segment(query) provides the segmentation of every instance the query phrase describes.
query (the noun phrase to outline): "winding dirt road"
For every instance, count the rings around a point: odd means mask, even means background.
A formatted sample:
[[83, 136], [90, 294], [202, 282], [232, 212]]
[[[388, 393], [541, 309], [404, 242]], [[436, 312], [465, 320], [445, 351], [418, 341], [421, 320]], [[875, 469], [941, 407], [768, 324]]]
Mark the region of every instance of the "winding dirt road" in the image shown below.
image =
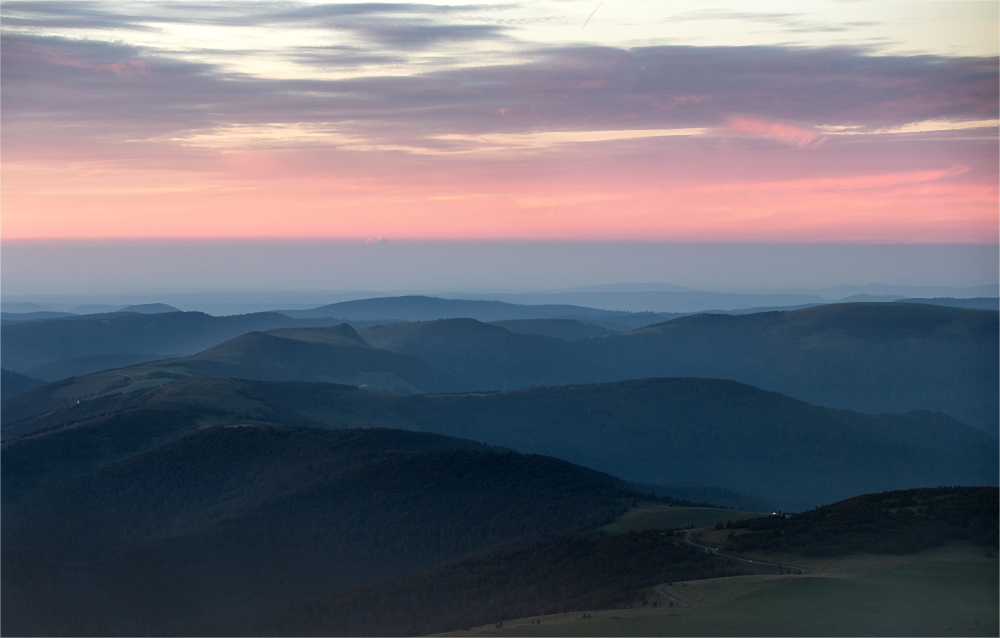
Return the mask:
[[[796, 570], [800, 574], [805, 574], [806, 570], [802, 567], [788, 565], [784, 565], [720, 554], [717, 548], [707, 546], [696, 543], [691, 540], [692, 534], [711, 528], [705, 527], [689, 530], [684, 537], [684, 542], [716, 556], [732, 560], [760, 565], [777, 567], [780, 569], [787, 569]], [[655, 588], [656, 593], [680, 605], [680, 609], [690, 607], [687, 603], [669, 594], [665, 593], [662, 589], [668, 583], [662, 583]]]
[[685, 535], [684, 542], [714, 555], [733, 560], [755, 564], [759, 565], [772, 566], [784, 569], [788, 569], [797, 570], [799, 574], [805, 574], [806, 570], [802, 567], [796, 566], [778, 564], [754, 560], [721, 554], [718, 552], [718, 548], [714, 548], [696, 543], [690, 540], [691, 535], [710, 528], [705, 527], [689, 530]]

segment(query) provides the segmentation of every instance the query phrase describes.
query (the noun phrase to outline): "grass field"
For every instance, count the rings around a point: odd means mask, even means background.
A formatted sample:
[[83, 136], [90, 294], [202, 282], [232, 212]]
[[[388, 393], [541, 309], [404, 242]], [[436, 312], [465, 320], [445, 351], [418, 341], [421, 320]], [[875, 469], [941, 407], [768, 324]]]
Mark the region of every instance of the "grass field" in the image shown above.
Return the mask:
[[[996, 558], [984, 556], [983, 549], [949, 550], [931, 550], [907, 559], [853, 556], [829, 565], [825, 573], [801, 576], [745, 576], [697, 581], [669, 586], [668, 593], [690, 603], [690, 609], [664, 607], [592, 611], [585, 620], [581, 612], [540, 618], [542, 624], [533, 624], [529, 618], [506, 622], [502, 629], [489, 626], [449, 635], [562, 636], [859, 636], [886, 635], [921, 636], [996, 636], [1000, 630], [998, 619], [998, 566]], [[889, 569], [873, 574], [867, 572], [881, 567]], [[655, 596], [651, 589], [646, 592], [650, 598]], [[851, 575], [855, 569], [863, 575]]]
[[617, 534], [650, 529], [675, 529], [713, 526], [718, 522], [736, 521], [761, 516], [765, 514], [723, 509], [696, 507], [677, 507], [661, 505], [640, 506], [629, 511], [616, 521], [603, 527], [602, 530], [610, 534]]

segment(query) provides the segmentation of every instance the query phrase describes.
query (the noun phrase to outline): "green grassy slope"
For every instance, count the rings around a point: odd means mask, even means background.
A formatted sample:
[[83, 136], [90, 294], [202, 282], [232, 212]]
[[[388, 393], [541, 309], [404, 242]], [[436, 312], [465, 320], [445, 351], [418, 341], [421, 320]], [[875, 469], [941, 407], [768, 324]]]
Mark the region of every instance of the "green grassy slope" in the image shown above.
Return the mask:
[[[852, 635], [910, 635], [925, 623], [943, 635], [984, 635], [996, 625], [996, 555], [958, 541], [936, 552], [904, 551], [908, 556], [888, 560], [854, 553], [836, 567], [810, 565], [807, 576], [744, 575], [751, 566], [677, 544], [678, 535], [651, 531], [597, 538], [565, 539], [438, 567], [426, 572], [393, 578], [244, 619], [209, 631], [245, 635], [413, 635], [506, 621], [504, 627], [486, 626], [472, 633], [482, 635]], [[950, 511], [950, 522], [963, 529], [995, 511], [996, 489], [992, 487], [990, 505], [972, 489], [933, 492], [938, 505]], [[821, 509], [830, 530], [864, 530], [865, 524], [856, 520], [853, 503], [849, 501]], [[691, 607], [673, 606], [653, 588], [660, 583]], [[611, 612], [563, 615], [572, 612], [612, 608]], [[510, 620], [546, 616], [541, 623]], [[883, 495], [871, 494], [860, 500], [878, 499]]]
[[853, 578], [787, 577], [782, 585], [750, 594], [733, 601], [702, 608], [643, 613], [626, 610], [601, 614], [585, 620], [578, 617], [564, 623], [558, 618], [548, 618], [540, 625], [518, 624], [500, 632], [490, 627], [454, 635], [567, 636], [996, 636], [1000, 626], [997, 615], [998, 581], [996, 563], [927, 562], [918, 562], [875, 575]]
[[18, 473], [31, 470], [24, 451], [52, 434], [3, 446], [3, 630], [4, 634], [187, 634], [206, 623], [274, 608], [391, 575], [419, 571], [487, 549], [535, 542], [554, 536], [579, 533], [614, 520], [636, 494], [618, 479], [552, 458], [496, 451], [483, 444], [420, 433], [376, 429], [331, 431], [311, 428], [219, 427], [196, 430], [177, 438], [150, 428], [148, 415], [140, 412], [118, 421], [77, 427], [75, 444], [89, 437], [94, 445], [114, 446], [123, 432], [161, 440], [93, 467], [78, 467], [75, 473], [50, 473], [41, 480], [19, 480]]
[[209, 627], [203, 633], [233, 635], [301, 635], [320, 636], [343, 635], [419, 635], [527, 616], [606, 607], [633, 600], [639, 589], [667, 581], [719, 577], [733, 572], [731, 567], [690, 547], [675, 546], [668, 537], [656, 531], [599, 538], [567, 538], [443, 566], [426, 572], [388, 579], [329, 596], [294, 604], [279, 610]]

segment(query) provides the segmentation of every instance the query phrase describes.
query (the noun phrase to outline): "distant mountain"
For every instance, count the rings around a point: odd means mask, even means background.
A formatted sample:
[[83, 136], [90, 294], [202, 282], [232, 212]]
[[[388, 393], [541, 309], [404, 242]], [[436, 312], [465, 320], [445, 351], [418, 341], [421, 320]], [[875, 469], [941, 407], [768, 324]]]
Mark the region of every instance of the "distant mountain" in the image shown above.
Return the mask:
[[45, 381], [5, 369], [0, 369], [0, 400], [4, 401], [14, 396], [18, 395], [45, 384]]
[[402, 323], [366, 328], [358, 332], [362, 338], [373, 346], [416, 358], [466, 383], [470, 389], [499, 390], [542, 385], [552, 385], [609, 380], [613, 377], [599, 365], [579, 355], [569, 343], [555, 337], [514, 333], [495, 325], [486, 324], [470, 319], [451, 319], [437, 321]]
[[[137, 411], [6, 444], [3, 448], [3, 632], [12, 635], [197, 635], [199, 627], [282, 607], [402, 573], [417, 572], [458, 559], [585, 532], [615, 519], [639, 495], [615, 478], [549, 457], [516, 454], [475, 442], [421, 433], [376, 429], [334, 431], [270, 426], [200, 427], [181, 411], [159, 414]], [[101, 448], [80, 443], [90, 440], [122, 441], [143, 437], [151, 445], [102, 463], [77, 465], [91, 471], [63, 474], [41, 483], [23, 479], [37, 459], [59, 452], [79, 459]], [[189, 423], [188, 435], [171, 436], [163, 425]]]
[[70, 311], [76, 314], [96, 314], [111, 313], [119, 311], [124, 307], [123, 305], [101, 304], [84, 304], [71, 307]]
[[[633, 328], [655, 322], [659, 316], [647, 312], [639, 313], [615, 312], [574, 305], [525, 305], [492, 300], [448, 299], [424, 296], [400, 296], [347, 301], [307, 310], [286, 310], [278, 311], [295, 318], [337, 317], [347, 320], [369, 320], [389, 322], [429, 321], [443, 319], [469, 318], [485, 322], [513, 320], [564, 318], [618, 322]], [[665, 315], [658, 320], [670, 318]]]
[[837, 300], [842, 303], [855, 302], [891, 302], [903, 299], [903, 295], [882, 295], [860, 294], [856, 294]]
[[999, 326], [997, 312], [905, 303], [854, 303], [827, 305], [793, 311], [741, 315], [698, 315], [680, 318], [622, 335], [574, 342], [576, 352], [610, 370], [616, 378], [687, 376], [731, 379], [821, 405], [873, 413], [927, 410], [943, 412], [997, 436], [998, 426], [1000, 372], [997, 359]]
[[0, 323], [4, 324], [43, 320], [50, 319], [75, 316], [73, 313], [50, 311], [37, 311], [35, 312], [20, 313], [6, 312], [0, 313]]
[[575, 341], [579, 339], [606, 336], [618, 332], [607, 328], [570, 319], [529, 319], [525, 320], [510, 320], [490, 322], [491, 324], [517, 334], [532, 334], [556, 338], [566, 341]]
[[755, 496], [739, 493], [713, 486], [683, 485], [656, 485], [634, 481], [630, 481], [629, 485], [644, 494], [653, 494], [659, 497], [668, 497], [698, 503], [708, 503], [721, 507], [750, 512], [768, 512], [777, 511], [777, 507], [771, 503]]
[[873, 413], [927, 410], [943, 412], [997, 436], [998, 428], [1000, 369], [996, 357], [1000, 327], [996, 312], [901, 303], [854, 303], [817, 306], [791, 311], [739, 315], [698, 315], [683, 317], [627, 333], [560, 343], [510, 333], [469, 320], [418, 322], [363, 329], [359, 332], [370, 344], [414, 357], [478, 389], [496, 389], [655, 377], [703, 377], [735, 380], [821, 405]]
[[[785, 510], [800, 510], [863, 493], [928, 485], [997, 484], [997, 439], [941, 414], [869, 415], [815, 406], [735, 382], [706, 379], [653, 379], [488, 393], [402, 396], [376, 393], [332, 384], [278, 383], [207, 379], [172, 380], [165, 372], [146, 380], [121, 378], [117, 389], [94, 387], [95, 398], [57, 402], [64, 386], [52, 383], [3, 403], [3, 439], [10, 440], [47, 430], [78, 442], [75, 424], [94, 419], [132, 419], [127, 415], [141, 412], [148, 423], [176, 429], [163, 414], [183, 413], [183, 423], [278, 423], [324, 427], [389, 427], [430, 432], [490, 442], [523, 452], [551, 455], [630, 480], [655, 485], [703, 485], [762, 498]], [[21, 476], [41, 476], [52, 470], [47, 458], [61, 458], [59, 472], [72, 465], [70, 458], [91, 448], [82, 447], [71, 452], [46, 451], [25, 466]], [[128, 439], [136, 449], [155, 444], [142, 436]], [[99, 454], [119, 454], [98, 445]]]
[[627, 290], [499, 294], [485, 295], [468, 295], [469, 299], [489, 299], [516, 304], [527, 304], [533, 307], [539, 307], [543, 304], [561, 306], [574, 306], [622, 312], [689, 313], [706, 311], [711, 309], [732, 310], [760, 307], [782, 307], [816, 303], [829, 303], [833, 300], [814, 294], [789, 294], [785, 293], [765, 294], [698, 291], [648, 290], [634, 290]]
[[[189, 373], [277, 380], [328, 380], [408, 392], [454, 389], [495, 390], [652, 377], [703, 377], [735, 380], [820, 405], [872, 413], [923, 410], [943, 412], [995, 435], [998, 431], [1000, 369], [996, 356], [1000, 329], [997, 312], [912, 303], [854, 303], [817, 306], [790, 311], [741, 315], [715, 314], [685, 316], [629, 332], [569, 340], [565, 337], [614, 329], [601, 319], [578, 318], [586, 326], [550, 320], [517, 320], [507, 328], [470, 319], [437, 320], [361, 328], [360, 335], [379, 352], [415, 358], [436, 371], [437, 381], [413, 368], [401, 377], [402, 368], [376, 369], [376, 352], [368, 353], [364, 367], [338, 368], [336, 356], [328, 371], [339, 370], [348, 376], [321, 372], [320, 354], [305, 347], [284, 352], [281, 371], [265, 372], [265, 368], [279, 363], [251, 350], [266, 351], [264, 336], [242, 342], [244, 363], [256, 357], [253, 372], [238, 369], [245, 363], [207, 364]], [[337, 324], [337, 319], [293, 319], [275, 312], [219, 318], [193, 312], [143, 315], [129, 313], [76, 317], [7, 325], [0, 334], [2, 362], [7, 369], [52, 379], [61, 374], [79, 374], [108, 365], [108, 358], [154, 358], [192, 354], [253, 331]], [[402, 298], [404, 304], [447, 304], [448, 300]], [[459, 381], [461, 386], [443, 384], [443, 376]], [[371, 302], [396, 304], [399, 298]], [[619, 312], [616, 317], [638, 317]]]
[[22, 372], [58, 362], [97, 355], [185, 355], [195, 353], [251, 331], [267, 330], [277, 328], [334, 325], [342, 322], [333, 319], [295, 320], [279, 313], [262, 313], [224, 317], [215, 317], [199, 312], [171, 312], [159, 314], [117, 313], [76, 316], [43, 321], [5, 325], [0, 335], [0, 355], [4, 367]]
[[845, 301], [849, 297], [860, 295], [883, 296], [890, 295], [902, 297], [955, 297], [964, 298], [969, 297], [996, 296], [1000, 291], [996, 284], [961, 287], [953, 286], [916, 286], [877, 283], [865, 285], [841, 285], [818, 289], [808, 289], [790, 290], [784, 292], [810, 293], [817, 294], [832, 300]]
[[110, 354], [101, 354], [65, 359], [28, 369], [25, 373], [47, 382], [51, 382], [72, 377], [84, 376], [98, 372], [131, 366], [159, 359], [166, 357], [156, 354], [116, 353]]
[[157, 367], [169, 368], [173, 372], [194, 376], [242, 378], [275, 381], [319, 381], [365, 386], [371, 389], [401, 393], [457, 391], [473, 387], [441, 372], [418, 359], [394, 352], [373, 347], [364, 341], [350, 325], [344, 324], [335, 327], [319, 328], [294, 328], [246, 334], [187, 358], [171, 360]]
[[[338, 326], [322, 328], [295, 328], [244, 334], [192, 356], [153, 361], [56, 382], [37, 389], [34, 394], [5, 405], [4, 422], [22, 421], [69, 406], [97, 397], [102, 401], [114, 402], [117, 395], [135, 397], [138, 393], [190, 377], [236, 378], [272, 381], [305, 381], [338, 383], [366, 387], [371, 390], [398, 393], [463, 391], [475, 387], [447, 375], [415, 358], [370, 346], [347, 323]], [[86, 357], [85, 364], [102, 357]], [[39, 369], [62, 366], [62, 362]], [[108, 409], [101, 407], [97, 411], [104, 414]]]
[[56, 311], [56, 308], [31, 302], [16, 302], [4, 301], [1, 305], [3, 313], [20, 314], [26, 314], [30, 313]]
[[979, 297], [966, 299], [946, 297], [947, 298], [913, 298], [899, 299], [899, 303], [915, 303], [975, 309], [1000, 310], [1000, 298], [994, 297]]
[[123, 313], [154, 314], [181, 312], [178, 308], [162, 303], [150, 303], [148, 304], [139, 304], [126, 306], [117, 311]]
[[1000, 532], [998, 528], [1000, 495], [996, 487], [941, 487], [884, 492], [859, 496], [788, 517], [776, 516], [738, 521], [730, 525], [734, 531], [725, 548], [730, 551], [768, 550], [788, 552], [808, 556], [832, 556], [864, 552], [878, 554], [908, 554], [954, 541], [963, 541], [990, 548], [997, 548]]

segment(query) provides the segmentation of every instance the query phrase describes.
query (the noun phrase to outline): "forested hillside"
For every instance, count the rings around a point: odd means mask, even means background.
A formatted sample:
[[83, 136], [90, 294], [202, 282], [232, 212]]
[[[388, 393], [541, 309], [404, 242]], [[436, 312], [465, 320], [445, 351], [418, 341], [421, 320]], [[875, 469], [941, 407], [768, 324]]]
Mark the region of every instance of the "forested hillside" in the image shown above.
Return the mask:
[[[470, 441], [395, 430], [329, 430], [264, 426], [212, 427], [173, 437], [164, 428], [149, 428], [148, 414], [139, 412], [115, 421], [82, 425], [65, 435], [54, 433], [6, 444], [3, 448], [3, 628], [6, 635], [86, 635], [191, 634], [206, 623], [272, 609], [392, 575], [420, 571], [488, 549], [496, 550], [590, 530], [611, 521], [640, 495], [616, 478], [548, 457], [517, 454]], [[144, 448], [90, 456], [100, 461], [24, 478], [37, 456], [37, 441], [66, 435], [70, 444], [91, 439], [96, 446], [111, 445], [126, 431], [150, 441]], [[59, 447], [43, 447], [43, 452], [58, 452]]]
[[[329, 319], [293, 319], [273, 313], [217, 318], [195, 313], [101, 315], [15, 324], [3, 330], [3, 366], [24, 373], [36, 369], [47, 379], [105, 369], [115, 362], [141, 361], [155, 356], [184, 355], [216, 346], [176, 370], [158, 369], [168, 373], [277, 380], [331, 381], [402, 393], [466, 390], [498, 390], [657, 377], [698, 377], [734, 380], [822, 406], [855, 410], [872, 414], [921, 410], [941, 412], [996, 436], [1000, 427], [998, 340], [998, 312], [912, 303], [850, 303], [745, 315], [699, 315], [683, 317], [623, 334], [600, 334], [602, 328], [577, 322], [527, 321], [493, 326], [466, 318], [362, 327], [359, 333], [372, 348], [363, 354], [357, 341], [350, 348], [303, 345], [323, 342], [293, 331], [272, 334], [286, 341], [244, 336], [251, 332], [336, 322]], [[123, 373], [140, 379], [148, 372], [141, 366]], [[241, 337], [223, 348], [220, 342]]]
[[998, 524], [1000, 517], [1000, 495], [995, 487], [943, 487], [939, 488], [924, 488], [864, 495], [787, 517], [775, 516], [739, 521], [727, 526], [734, 530], [725, 546], [730, 551], [770, 550], [783, 551], [810, 556], [826, 556], [859, 552], [901, 554], [910, 553], [952, 541], [966, 541], [996, 550], [998, 543]]
[[[997, 482], [997, 441], [987, 435], [941, 414], [870, 415], [819, 407], [731, 381], [704, 379], [655, 379], [486, 393], [400, 396], [323, 383], [274, 383], [188, 378], [161, 386], [107, 394], [47, 412], [41, 406], [50, 404], [46, 386], [12, 399], [4, 415], [4, 438], [9, 440], [35, 432], [53, 431], [36, 445], [60, 445], [44, 457], [60, 457], [64, 466], [90, 448], [78, 441], [72, 424], [97, 418], [112, 423], [140, 410], [146, 423], [178, 431], [205, 423], [266, 423], [338, 428], [388, 427], [431, 432], [489, 442], [525, 452], [551, 455], [627, 479], [656, 485], [701, 484], [759, 497], [787, 510], [800, 510], [869, 492], [929, 485], [983, 485]], [[146, 440], [122, 426], [121, 444], [147, 445]], [[48, 466], [44, 458], [29, 466], [34, 473]]]

